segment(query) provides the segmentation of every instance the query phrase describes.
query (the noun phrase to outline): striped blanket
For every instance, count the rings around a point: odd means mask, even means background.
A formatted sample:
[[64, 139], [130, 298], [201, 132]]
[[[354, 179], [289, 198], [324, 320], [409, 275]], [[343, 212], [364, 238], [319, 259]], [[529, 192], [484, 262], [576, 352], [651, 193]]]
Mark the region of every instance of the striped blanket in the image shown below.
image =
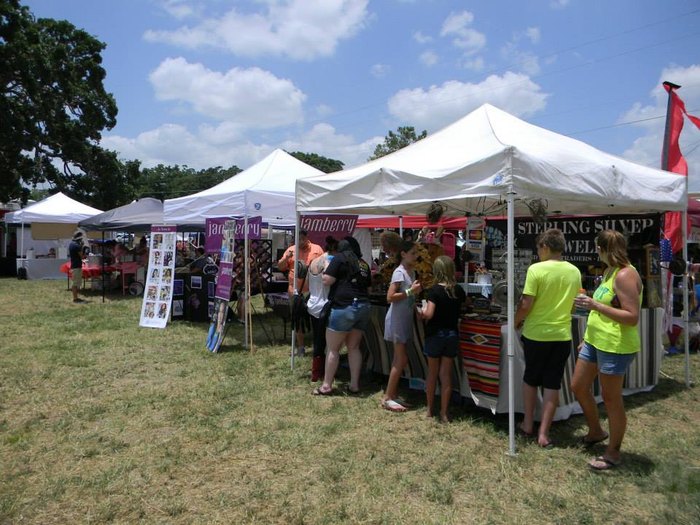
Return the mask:
[[463, 360], [463, 368], [467, 375], [470, 388], [473, 392], [477, 392], [491, 396], [498, 397], [499, 389], [501, 334], [501, 325], [497, 323], [465, 319], [460, 321], [460, 348]]

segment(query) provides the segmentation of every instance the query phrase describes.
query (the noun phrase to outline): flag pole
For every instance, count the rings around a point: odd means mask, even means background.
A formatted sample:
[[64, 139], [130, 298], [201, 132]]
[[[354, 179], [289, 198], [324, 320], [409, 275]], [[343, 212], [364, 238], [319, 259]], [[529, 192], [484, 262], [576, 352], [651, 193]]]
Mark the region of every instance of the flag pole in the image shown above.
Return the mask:
[[[672, 137], [672, 127], [674, 115], [674, 92], [682, 86], [668, 81], [664, 81], [663, 85], [668, 94], [667, 109], [663, 143], [661, 168], [669, 172], [675, 165], [670, 167], [669, 155]], [[684, 336], [685, 376], [685, 381], [687, 389], [691, 386], [690, 373], [689, 337], [688, 286], [688, 272], [686, 271], [683, 276], [683, 304], [682, 323]], [[682, 254], [683, 259], [687, 261], [687, 201], [686, 203], [686, 211], [680, 214], [681, 218]], [[683, 173], [686, 177], [686, 195], [688, 182], [687, 173]], [[669, 294], [671, 302], [673, 296]], [[664, 228], [667, 229], [667, 224], [664, 224]]]

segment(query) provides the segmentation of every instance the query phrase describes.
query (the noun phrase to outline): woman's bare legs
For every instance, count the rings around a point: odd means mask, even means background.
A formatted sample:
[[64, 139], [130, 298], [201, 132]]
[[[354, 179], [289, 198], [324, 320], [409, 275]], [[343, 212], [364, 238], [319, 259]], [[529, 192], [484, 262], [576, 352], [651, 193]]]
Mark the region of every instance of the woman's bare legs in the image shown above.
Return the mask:
[[355, 392], [359, 391], [359, 380], [361, 375], [362, 359], [362, 353], [360, 348], [360, 344], [363, 336], [363, 331], [355, 329], [352, 329], [347, 336], [346, 343], [348, 350], [348, 360], [350, 371], [350, 384], [349, 388], [351, 392]]
[[439, 358], [428, 357], [428, 375], [426, 383], [426, 393], [427, 413], [427, 417], [431, 418], [434, 414], [434, 400], [438, 377], [440, 370], [440, 363], [441, 359]]
[[323, 384], [318, 389], [323, 392], [328, 392], [332, 389], [335, 376], [338, 367], [340, 350], [345, 342], [348, 332], [338, 332], [327, 329], [326, 332], [326, 347], [327, 352]]
[[622, 393], [622, 387], [624, 380], [624, 375], [617, 375], [599, 374], [603, 400], [605, 405], [608, 417], [609, 433], [609, 442], [604, 454], [604, 457], [616, 463], [620, 461], [621, 454], [620, 449], [626, 429], [627, 420], [624, 405]]
[[440, 360], [439, 372], [441, 389], [441, 403], [440, 418], [443, 423], [448, 422], [448, 408], [452, 392], [452, 366], [455, 358], [447, 357], [442, 357]]
[[588, 432], [584, 439], [591, 441], [603, 439], [606, 435], [605, 431], [601, 427], [597, 405], [592, 392], [592, 386], [595, 379], [598, 374], [597, 364], [578, 358], [572, 380], [571, 387], [579, 404], [580, 405], [589, 428]]
[[383, 401], [394, 400], [398, 394], [398, 386], [401, 375], [408, 362], [405, 343], [394, 343], [394, 355], [391, 369]]

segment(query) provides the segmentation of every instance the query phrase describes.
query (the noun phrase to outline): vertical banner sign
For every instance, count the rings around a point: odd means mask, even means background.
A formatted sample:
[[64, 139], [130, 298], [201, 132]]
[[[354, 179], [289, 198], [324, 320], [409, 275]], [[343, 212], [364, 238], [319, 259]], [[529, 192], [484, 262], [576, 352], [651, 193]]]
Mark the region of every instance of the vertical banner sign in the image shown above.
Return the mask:
[[302, 215], [300, 218], [300, 229], [307, 231], [309, 240], [314, 243], [324, 246], [326, 236], [331, 236], [338, 240], [340, 240], [347, 236], [352, 235], [357, 222], [357, 215], [333, 215]]
[[140, 327], [165, 328], [169, 317], [173, 293], [174, 272], [175, 264], [176, 226], [153, 226], [151, 232], [151, 239], [149, 253], [149, 259], [143, 300], [140, 319]]
[[217, 353], [224, 339], [229, 300], [230, 301], [233, 267], [236, 220], [226, 220], [223, 225], [219, 269], [217, 275], [214, 305], [212, 311], [211, 323], [207, 335], [206, 346], [209, 351]]

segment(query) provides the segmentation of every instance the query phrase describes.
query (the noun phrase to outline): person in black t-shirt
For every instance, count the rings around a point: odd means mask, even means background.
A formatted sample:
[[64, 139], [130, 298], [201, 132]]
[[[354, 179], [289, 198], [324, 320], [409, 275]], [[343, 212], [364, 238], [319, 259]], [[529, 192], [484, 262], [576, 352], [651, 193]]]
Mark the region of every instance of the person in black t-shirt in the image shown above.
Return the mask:
[[360, 344], [364, 331], [368, 328], [370, 317], [370, 307], [368, 290], [371, 280], [370, 266], [362, 259], [362, 253], [356, 239], [348, 237], [338, 243], [338, 251], [323, 275], [323, 286], [332, 286], [328, 297], [331, 301], [331, 311], [326, 332], [327, 352], [323, 384], [313, 391], [314, 395], [331, 395], [333, 388], [333, 383], [338, 366], [340, 353], [343, 343], [347, 346], [350, 371], [349, 393], [357, 393], [359, 389], [359, 379], [362, 363]]
[[448, 407], [452, 391], [452, 368], [459, 349], [459, 340], [458, 327], [461, 308], [466, 298], [465, 290], [456, 285], [454, 260], [447, 256], [438, 256], [433, 263], [433, 272], [436, 284], [428, 290], [425, 305], [418, 309], [419, 316], [426, 321], [424, 350], [429, 366], [428, 376], [426, 384], [427, 416], [434, 417], [434, 401], [437, 382], [439, 376], [441, 389], [440, 418], [442, 422], [448, 422]]
[[73, 235], [72, 240], [69, 244], [68, 249], [70, 260], [70, 269], [72, 297], [74, 303], [84, 303], [87, 302], [79, 297], [79, 290], [82, 283], [82, 268], [84, 241], [84, 232], [78, 228]]

